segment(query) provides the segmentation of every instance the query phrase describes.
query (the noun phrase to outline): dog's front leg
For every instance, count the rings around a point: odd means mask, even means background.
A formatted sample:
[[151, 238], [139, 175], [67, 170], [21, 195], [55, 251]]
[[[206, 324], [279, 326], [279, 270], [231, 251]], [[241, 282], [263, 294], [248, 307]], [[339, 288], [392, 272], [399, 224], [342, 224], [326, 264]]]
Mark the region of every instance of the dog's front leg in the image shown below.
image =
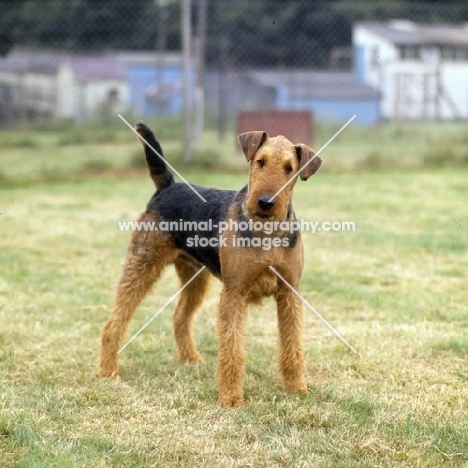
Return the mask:
[[245, 363], [244, 336], [244, 322], [247, 302], [241, 293], [237, 291], [231, 291], [224, 287], [221, 294], [218, 319], [218, 340], [219, 354], [218, 359], [217, 372], [219, 387], [219, 398], [218, 402], [222, 404], [226, 407], [240, 407], [243, 403], [243, 392], [242, 383]]
[[303, 343], [304, 318], [302, 305], [300, 300], [284, 283], [280, 285], [276, 295], [280, 346], [279, 364], [284, 383], [285, 391], [290, 392], [304, 394], [308, 393], [305, 375], [305, 361]]

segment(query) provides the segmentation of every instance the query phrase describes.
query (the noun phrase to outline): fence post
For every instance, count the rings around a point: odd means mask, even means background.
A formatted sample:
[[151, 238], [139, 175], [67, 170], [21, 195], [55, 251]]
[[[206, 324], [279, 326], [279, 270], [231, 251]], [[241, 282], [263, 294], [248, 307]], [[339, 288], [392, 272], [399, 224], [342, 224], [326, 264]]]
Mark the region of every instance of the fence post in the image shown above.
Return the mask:
[[182, 26], [183, 66], [184, 96], [184, 159], [187, 161], [191, 159], [191, 133], [192, 129], [191, 120], [191, 82], [190, 84], [191, 63], [191, 0], [182, 0]]

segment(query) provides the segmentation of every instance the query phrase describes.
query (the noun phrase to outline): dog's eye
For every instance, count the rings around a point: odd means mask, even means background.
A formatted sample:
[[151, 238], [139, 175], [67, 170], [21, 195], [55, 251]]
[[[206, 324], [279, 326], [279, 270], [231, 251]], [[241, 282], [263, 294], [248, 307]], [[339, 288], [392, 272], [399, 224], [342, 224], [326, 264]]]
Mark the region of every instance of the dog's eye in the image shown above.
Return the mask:
[[259, 159], [258, 161], [257, 159], [257, 163], [260, 168], [263, 168], [265, 163], [263, 159]]
[[287, 165], [284, 170], [286, 174], [290, 174], [292, 171], [293, 170], [291, 166], [289, 165]]

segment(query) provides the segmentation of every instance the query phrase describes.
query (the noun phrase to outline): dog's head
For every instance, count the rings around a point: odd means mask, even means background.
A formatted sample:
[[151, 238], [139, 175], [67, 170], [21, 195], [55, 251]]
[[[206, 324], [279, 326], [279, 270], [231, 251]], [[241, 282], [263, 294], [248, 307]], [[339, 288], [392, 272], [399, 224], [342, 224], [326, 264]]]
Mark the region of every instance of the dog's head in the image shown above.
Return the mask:
[[250, 164], [248, 197], [246, 204], [247, 213], [250, 218], [269, 218], [279, 220], [286, 220], [291, 203], [292, 192], [298, 176], [305, 181], [318, 170], [322, 161], [311, 148], [302, 144], [295, 145], [283, 136], [279, 136], [270, 138], [265, 131], [253, 131], [239, 135], [238, 140], [246, 159]]

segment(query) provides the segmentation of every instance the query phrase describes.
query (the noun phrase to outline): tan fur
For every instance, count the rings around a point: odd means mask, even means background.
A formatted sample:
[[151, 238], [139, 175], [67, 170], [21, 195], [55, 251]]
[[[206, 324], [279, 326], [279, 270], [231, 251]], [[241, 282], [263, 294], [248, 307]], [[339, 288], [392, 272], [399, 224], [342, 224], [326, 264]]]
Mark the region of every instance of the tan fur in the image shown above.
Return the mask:
[[[264, 296], [274, 296], [277, 302], [278, 325], [280, 342], [280, 351], [279, 362], [286, 392], [308, 394], [305, 376], [305, 361], [303, 347], [303, 311], [301, 301], [268, 266], [272, 265], [297, 291], [303, 267], [303, 250], [300, 238], [296, 246], [291, 249], [278, 249], [264, 250], [260, 248], [243, 248], [229, 247], [221, 249], [221, 259], [223, 283], [219, 313], [218, 331], [219, 335], [219, 355], [217, 373], [220, 386], [219, 402], [227, 406], [238, 406], [243, 403], [239, 391], [242, 379], [245, 360], [243, 345], [243, 322], [247, 305], [253, 303], [259, 303]], [[226, 235], [230, 240], [236, 233], [227, 231]], [[232, 330], [236, 331], [236, 336], [227, 333]], [[229, 395], [227, 388], [233, 390]], [[226, 242], [231, 247], [232, 241]]]
[[[218, 340], [219, 352], [217, 368], [219, 387], [219, 402], [227, 407], [242, 405], [244, 400], [242, 386], [246, 356], [244, 348], [244, 325], [247, 306], [252, 303], [258, 303], [264, 296], [272, 296], [276, 299], [280, 348], [279, 365], [286, 391], [304, 394], [308, 393], [305, 376], [305, 362], [303, 344], [304, 317], [300, 299], [275, 274], [268, 266], [274, 267], [297, 291], [304, 263], [302, 242], [299, 233], [295, 245], [290, 248], [273, 248], [267, 251], [259, 247], [238, 247], [233, 244], [234, 237], [240, 234], [234, 230], [222, 234], [227, 240], [227, 247], [220, 248], [221, 276], [223, 283], [218, 316]], [[177, 249], [170, 235], [162, 232], [135, 232], [132, 236], [122, 274], [118, 284], [115, 308], [103, 331], [100, 370], [101, 377], [118, 378], [118, 351], [121, 346], [132, 316], [141, 301], [158, 278], [166, 265], [174, 264], [182, 286], [192, 277], [197, 269], [183, 251]], [[260, 196], [271, 197], [307, 163], [315, 154], [311, 149], [303, 145], [294, 145], [283, 137], [269, 138], [265, 132], [251, 132], [239, 136], [240, 145], [250, 164], [248, 195], [241, 209], [246, 218], [265, 222], [257, 202]], [[207, 268], [181, 293], [174, 314], [174, 333], [180, 361], [192, 363], [202, 361], [194, 340], [192, 328], [194, 314], [203, 301], [211, 276]], [[268, 213], [269, 220], [292, 220], [291, 198], [296, 179], [277, 196], [275, 204]], [[301, 178], [306, 179], [318, 169], [321, 161], [318, 157], [304, 172]], [[233, 205], [228, 211], [227, 219], [237, 220], [239, 207]], [[143, 221], [157, 220], [157, 215], [146, 212], [139, 218]], [[285, 232], [274, 232], [270, 237], [285, 236]]]
[[[202, 303], [210, 281], [211, 276], [209, 272], [205, 269], [183, 290], [179, 298], [174, 314], [174, 333], [178, 351], [179, 357], [182, 362], [192, 362], [190, 363], [202, 362], [203, 360], [196, 348], [195, 341], [193, 335], [193, 319], [196, 311]], [[193, 266], [179, 257], [175, 262], [175, 267], [180, 280], [181, 287], [189, 281], [197, 271]]]
[[[130, 321], [137, 307], [149, 291], [154, 283], [160, 276], [165, 266], [175, 261], [177, 254], [174, 243], [170, 237], [150, 232], [134, 231], [131, 241], [127, 251], [127, 255], [117, 287], [116, 302], [112, 316], [103, 329], [100, 365], [100, 376], [118, 379], [118, 351], [122, 345]], [[154, 217], [146, 213], [140, 216], [139, 221], [155, 221]]]

